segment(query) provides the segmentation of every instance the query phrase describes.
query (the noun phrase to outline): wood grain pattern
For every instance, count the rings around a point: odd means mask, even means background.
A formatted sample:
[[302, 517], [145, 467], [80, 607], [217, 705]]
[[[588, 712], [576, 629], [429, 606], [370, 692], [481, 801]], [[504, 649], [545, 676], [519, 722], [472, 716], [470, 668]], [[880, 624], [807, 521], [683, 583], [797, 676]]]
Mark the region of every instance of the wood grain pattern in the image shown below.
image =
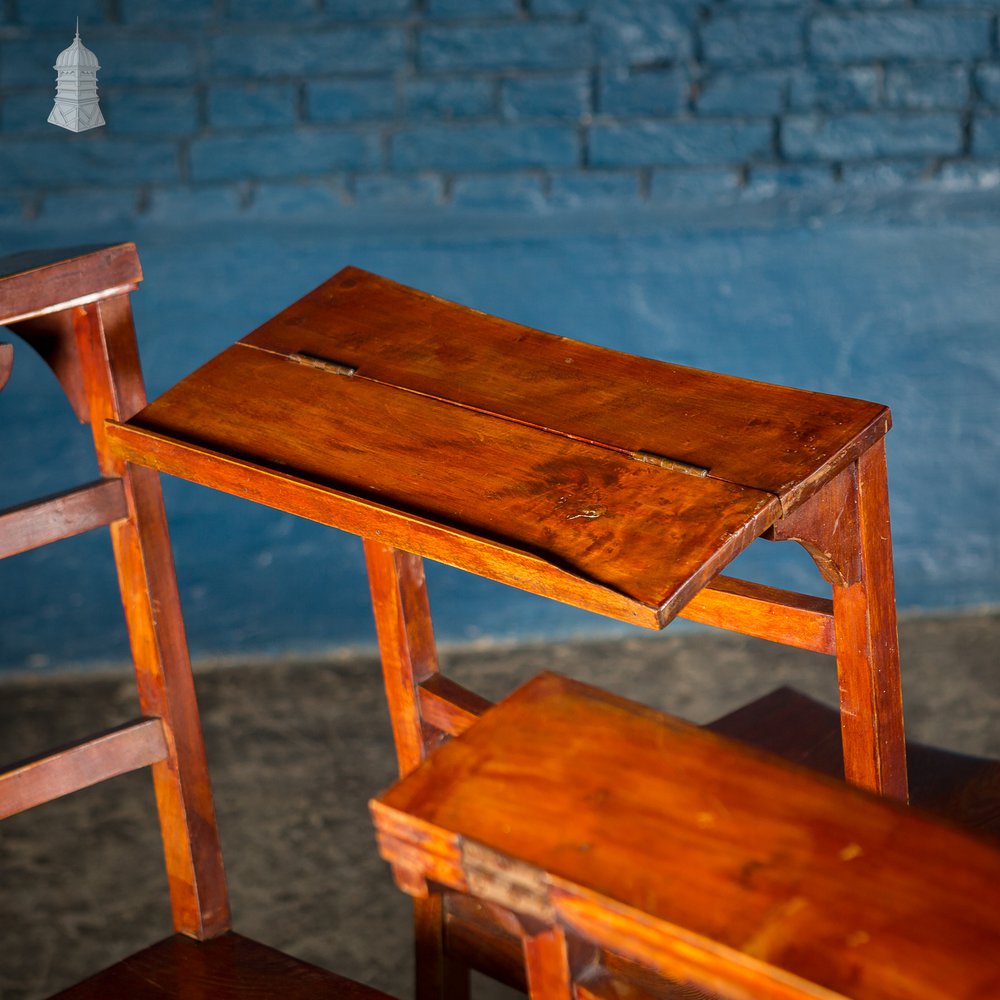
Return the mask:
[[2, 390], [8, 381], [13, 367], [13, 345], [0, 342], [0, 390]]
[[0, 325], [9, 325], [53, 311], [61, 311], [106, 297], [134, 290], [143, 277], [136, 249], [132, 242], [109, 246], [30, 251], [0, 258]]
[[127, 516], [128, 510], [121, 481], [116, 478], [101, 480], [54, 495], [0, 511], [0, 559], [110, 524]]
[[[130, 440], [134, 456], [143, 454], [142, 431], [158, 434], [158, 453], [172, 456], [171, 471], [211, 483], [198, 456], [237, 456], [248, 463], [308, 481], [332, 496], [349, 497], [414, 516], [466, 541], [465, 552], [440, 552], [426, 544], [412, 551], [481, 572], [480, 546], [484, 539], [537, 560], [537, 573], [526, 589], [538, 590], [569, 573], [584, 589], [609, 590], [654, 613], [661, 625], [779, 514], [778, 500], [769, 494], [711, 479], [698, 479], [546, 432], [357, 378], [333, 376], [268, 353], [236, 346], [212, 361], [112, 433], [117, 441]], [[266, 503], [280, 502], [279, 483], [257, 476], [252, 486]], [[485, 574], [524, 587], [500, 566]], [[174, 439], [189, 446], [186, 455], [170, 445]], [[250, 386], [269, 385], [268, 393], [248, 392]]]
[[33, 807], [117, 776], [166, 759], [168, 752], [160, 719], [145, 719], [113, 729], [70, 746], [18, 764], [0, 774], [0, 820]]
[[[548, 334], [440, 299], [356, 268], [346, 268], [247, 337], [245, 343], [282, 354], [309, 353], [355, 368], [360, 376], [437, 397], [631, 453], [653, 453], [705, 469], [725, 481], [773, 493], [796, 502], [888, 430], [888, 410], [882, 405], [759, 383], [637, 357]], [[497, 364], [497, 358], [516, 356], [516, 365]]]
[[111, 534], [142, 711], [162, 718], [171, 757], [152, 769], [163, 838], [175, 929], [200, 939], [214, 936], [229, 929], [229, 908], [220, 844], [160, 484], [154, 471], [128, 466], [107, 447], [105, 420], [128, 418], [146, 403], [128, 295], [121, 295], [72, 310], [100, 473], [121, 478], [131, 517], [111, 524]]
[[386, 994], [289, 956], [232, 932], [209, 941], [197, 942], [180, 935], [165, 939], [107, 970], [57, 995], [52, 1000], [221, 1000], [392, 1000]]
[[410, 822], [409, 854], [386, 859], [406, 866], [460, 843], [479, 845], [477, 892], [492, 892], [481, 859], [495, 854], [497, 896], [511, 906], [509, 867], [533, 866], [541, 882], [518, 876], [530, 914], [547, 905], [566, 931], [671, 977], [687, 970], [704, 988], [728, 990], [735, 997], [850, 997], [858, 1000], [961, 1000], [996, 995], [1000, 989], [1000, 849], [914, 811], [803, 771], [655, 711], [554, 675], [542, 675], [488, 713], [475, 727], [440, 748], [426, 764], [371, 803], [376, 824], [391, 823], [396, 843]]
[[425, 723], [446, 734], [456, 735], [468, 728], [490, 707], [492, 703], [440, 673], [436, 673], [419, 685], [418, 692], [421, 718]]

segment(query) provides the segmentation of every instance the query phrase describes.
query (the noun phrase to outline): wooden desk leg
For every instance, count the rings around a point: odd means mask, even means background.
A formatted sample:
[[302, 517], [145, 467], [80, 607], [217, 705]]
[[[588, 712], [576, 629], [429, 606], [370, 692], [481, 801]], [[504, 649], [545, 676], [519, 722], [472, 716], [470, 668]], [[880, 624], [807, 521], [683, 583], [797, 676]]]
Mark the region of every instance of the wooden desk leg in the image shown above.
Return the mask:
[[105, 444], [104, 421], [127, 419], [145, 404], [145, 397], [127, 294], [73, 309], [73, 324], [101, 475], [121, 478], [129, 514], [110, 528], [143, 714], [161, 717], [167, 739], [169, 757], [152, 768], [164, 846], [175, 930], [199, 939], [213, 938], [229, 929], [228, 898], [201, 729], [193, 706], [195, 695], [169, 537], [158, 476], [153, 470], [130, 466], [115, 458]]
[[812, 555], [824, 576], [832, 583], [845, 770], [847, 781], [906, 802], [908, 792], [884, 440], [878, 442], [818, 493], [773, 528], [773, 538], [799, 540]]
[[[387, 698], [401, 775], [407, 774], [422, 761], [431, 747], [441, 739], [441, 734], [423, 723], [420, 712], [418, 685], [439, 671], [422, 558], [366, 538], [364, 544]], [[416, 972], [415, 997], [419, 1000], [462, 1000], [469, 995], [469, 971], [446, 955], [443, 898], [438, 892], [423, 898], [414, 898], [414, 917]]]

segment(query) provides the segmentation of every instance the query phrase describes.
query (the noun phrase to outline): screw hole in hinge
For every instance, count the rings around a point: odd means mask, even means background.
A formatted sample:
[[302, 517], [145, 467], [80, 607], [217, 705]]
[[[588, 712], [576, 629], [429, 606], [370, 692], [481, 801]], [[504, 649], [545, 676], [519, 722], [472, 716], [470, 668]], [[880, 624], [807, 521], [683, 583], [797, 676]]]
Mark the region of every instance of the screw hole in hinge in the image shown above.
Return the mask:
[[338, 375], [353, 376], [358, 371], [357, 367], [346, 364], [304, 352], [297, 352], [288, 355], [289, 359], [297, 363]]
[[632, 458], [642, 462], [685, 474], [700, 477], [708, 476], [709, 469], [647, 451], [636, 451], [630, 453]]

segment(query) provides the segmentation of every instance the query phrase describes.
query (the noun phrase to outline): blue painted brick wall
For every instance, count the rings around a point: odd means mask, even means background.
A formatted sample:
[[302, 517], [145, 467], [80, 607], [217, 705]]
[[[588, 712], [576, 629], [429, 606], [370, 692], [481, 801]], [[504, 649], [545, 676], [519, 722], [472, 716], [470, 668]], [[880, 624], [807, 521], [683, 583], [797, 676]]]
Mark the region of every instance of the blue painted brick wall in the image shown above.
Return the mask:
[[[81, 217], [107, 218], [109, 211], [193, 213], [252, 218], [258, 197], [270, 212], [283, 203], [290, 215], [370, 205], [480, 207], [572, 210], [677, 198], [710, 201], [721, 193], [755, 202], [783, 191], [801, 191], [803, 177], [825, 179], [813, 192], [882, 187], [954, 190], [970, 183], [988, 188], [1000, 177], [1000, 58], [995, 0], [851, 0], [443, 0], [57, 0], [7, 0], [0, 23], [0, 223], [22, 225], [52, 217], [69, 190]], [[45, 122], [52, 99], [55, 55], [69, 43], [78, 11], [85, 43], [98, 54], [105, 128], [73, 137]], [[294, 198], [275, 195], [279, 183], [300, 185]]]

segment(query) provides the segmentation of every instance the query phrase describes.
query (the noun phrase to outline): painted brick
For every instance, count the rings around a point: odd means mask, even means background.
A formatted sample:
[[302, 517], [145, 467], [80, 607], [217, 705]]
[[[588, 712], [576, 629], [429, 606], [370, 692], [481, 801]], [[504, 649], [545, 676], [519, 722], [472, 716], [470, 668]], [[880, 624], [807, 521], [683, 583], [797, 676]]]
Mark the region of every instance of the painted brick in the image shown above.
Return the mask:
[[215, 85], [208, 90], [208, 116], [211, 126], [219, 128], [292, 125], [297, 119], [297, 87], [291, 84], [251, 84], [247, 85]]
[[437, 118], [446, 120], [487, 115], [494, 111], [496, 104], [496, 87], [493, 81], [480, 79], [457, 78], [453, 79], [418, 80], [408, 82], [404, 89], [404, 102], [407, 116], [414, 118]]
[[335, 180], [315, 180], [306, 182], [282, 183], [261, 183], [256, 188], [247, 213], [253, 218], [284, 219], [292, 218], [313, 219], [333, 214], [338, 215], [349, 210], [349, 203], [341, 184]]
[[199, 187], [182, 186], [158, 187], [153, 189], [146, 215], [153, 222], [183, 225], [198, 221], [212, 221], [236, 218], [243, 214], [245, 189], [239, 185], [211, 185]]
[[[106, 23], [105, 6], [100, 0], [20, 0], [17, 11], [20, 23], [33, 28], [42, 28], [64, 33], [65, 39], [64, 48], [72, 42], [75, 30], [76, 18], [80, 19], [81, 38], [88, 46], [88, 30]], [[53, 62], [59, 49], [53, 52]]]
[[217, 76], [245, 77], [308, 76], [358, 72], [371, 73], [394, 70], [404, 60], [406, 47], [405, 34], [400, 29], [359, 27], [325, 31], [300, 32], [293, 34], [224, 35], [211, 39], [211, 71]]
[[975, 13], [949, 14], [921, 11], [890, 13], [862, 13], [839, 16], [833, 15], [818, 16], [811, 24], [810, 49], [817, 58], [838, 62], [856, 62], [871, 59], [928, 59], [933, 60], [978, 58], [990, 52], [991, 20], [990, 15]]
[[629, 73], [612, 70], [601, 75], [597, 108], [604, 114], [626, 116], [632, 115], [647, 116], [671, 115], [683, 109], [686, 104], [689, 88], [686, 74], [676, 69]]
[[136, 217], [138, 205], [138, 189], [116, 189], [76, 190], [70, 189], [47, 194], [42, 201], [40, 219], [44, 222], [59, 222], [71, 217], [77, 224], [94, 224], [125, 221]]
[[512, 16], [517, 14], [519, 10], [517, 0], [426, 0], [426, 14], [432, 17], [493, 17]]
[[571, 208], [595, 206], [624, 205], [637, 203], [639, 199], [638, 173], [634, 172], [589, 171], [554, 176], [551, 181], [549, 201], [556, 208]]
[[824, 192], [832, 190], [836, 184], [832, 168], [826, 165], [806, 166], [755, 167], [750, 170], [743, 195], [750, 199], [764, 199], [786, 194]]
[[1000, 186], [1000, 162], [987, 163], [967, 162], [950, 162], [943, 165], [936, 181], [936, 186], [945, 191], [964, 191], [993, 190]]
[[856, 190], [870, 190], [875, 192], [898, 189], [909, 186], [919, 181], [927, 169], [925, 164], [919, 162], [882, 160], [877, 162], [867, 163], [845, 164], [842, 169], [842, 182], [844, 186]]
[[638, 166], [650, 164], [677, 165], [713, 164], [735, 162], [767, 156], [771, 153], [772, 126], [765, 122], [688, 121], [593, 126], [589, 143], [591, 163], [598, 166]]
[[20, 229], [26, 220], [25, 204], [23, 199], [17, 196], [3, 195], [0, 199], [0, 225], [14, 225]]
[[443, 182], [440, 176], [432, 175], [400, 176], [401, 175], [370, 175], [357, 178], [354, 187], [355, 200], [360, 206], [381, 205], [397, 207], [413, 207], [439, 205], [443, 199]]
[[449, 71], [479, 71], [503, 69], [553, 69], [585, 67], [591, 58], [589, 31], [583, 25], [526, 23], [509, 25], [425, 28], [419, 34], [419, 63], [423, 69]]
[[972, 154], [978, 157], [990, 157], [1000, 155], [1000, 116], [975, 116], [972, 128]]
[[[100, 87], [137, 83], [188, 83], [195, 72], [194, 48], [185, 42], [143, 39], [101, 37], [87, 42], [98, 57], [101, 68], [98, 75]], [[52, 67], [61, 47], [65, 47], [63, 38], [45, 37], [14, 41], [10, 40], [0, 43], [0, 82], [5, 86], [48, 86], [55, 87], [55, 72]]]
[[481, 176], [461, 177], [456, 180], [452, 192], [452, 203], [458, 208], [480, 210], [532, 210], [537, 211], [545, 207], [545, 197], [539, 177], [527, 175], [506, 176]]
[[335, 122], [339, 123], [390, 118], [395, 113], [396, 100], [395, 85], [391, 79], [336, 82], [327, 81], [308, 84], [306, 88], [306, 111], [308, 119], [319, 122]]
[[1000, 64], [993, 63], [979, 65], [975, 72], [975, 81], [977, 94], [988, 103], [994, 105], [1000, 105]]
[[326, 173], [341, 169], [364, 170], [378, 165], [378, 136], [355, 132], [337, 131], [281, 131], [237, 136], [212, 136], [195, 140], [190, 147], [191, 176], [197, 182], [256, 177], [273, 178]]
[[215, 0], [172, 0], [168, 5], [159, 0], [120, 0], [120, 8], [123, 21], [127, 24], [135, 24], [159, 26], [166, 24], [193, 23], [201, 23], [211, 20], [214, 15], [215, 7]]
[[75, 135], [61, 130], [59, 137], [36, 140], [4, 140], [0, 166], [0, 187], [25, 188], [102, 185], [113, 177], [115, 185], [123, 185], [162, 182], [176, 182], [179, 178], [178, 149], [174, 143], [167, 141], [117, 139], [106, 134], [104, 128]]
[[528, 0], [529, 9], [532, 14], [538, 16], [570, 16], [585, 12], [592, 6], [594, 0]]
[[653, 171], [650, 183], [650, 199], [655, 202], [704, 203], [735, 199], [741, 189], [739, 173], [735, 170], [709, 169], [658, 169]]
[[870, 109], [878, 102], [879, 72], [875, 67], [867, 66], [850, 67], [823, 67], [815, 69], [801, 69], [794, 72], [791, 78], [789, 98], [790, 107], [794, 110], [848, 111]]
[[5, 133], [24, 132], [48, 132], [54, 134], [52, 130], [57, 127], [47, 123], [47, 118], [53, 106], [53, 90], [43, 90], [6, 93], [0, 103], [0, 125]]
[[283, 22], [315, 18], [318, 14], [316, 0], [282, 0], [278, 4], [272, 0], [230, 0], [227, 6], [228, 17], [233, 21], [274, 20]]
[[432, 169], [467, 171], [547, 167], [557, 168], [577, 165], [579, 154], [579, 138], [574, 128], [553, 126], [485, 126], [423, 127], [403, 128], [392, 139], [392, 167], [406, 171]]
[[171, 41], [129, 37], [103, 38], [98, 48], [95, 40], [94, 50], [99, 59], [102, 68], [98, 73], [99, 86], [104, 87], [129, 84], [144, 83], [154, 84], [189, 83], [196, 73], [195, 51], [194, 46], [185, 41]]
[[956, 109], [964, 107], [970, 96], [969, 69], [960, 65], [894, 65], [887, 68], [885, 82], [885, 99], [888, 106], [895, 108], [917, 110]]
[[961, 151], [962, 131], [958, 115], [936, 114], [911, 115], [880, 113], [876, 114], [848, 114], [828, 117], [810, 116], [790, 116], [783, 121], [781, 132], [782, 151], [791, 159], [817, 160], [822, 159], [865, 159], [883, 157], [919, 155], [953, 155]]
[[416, 0], [323, 0], [323, 8], [326, 14], [334, 18], [346, 20], [370, 20], [405, 16], [413, 11]]
[[749, 13], [718, 16], [702, 29], [702, 40], [705, 57], [708, 62], [727, 65], [770, 65], [801, 60], [803, 53], [803, 20], [788, 13]]
[[160, 88], [156, 89], [134, 89], [104, 92], [101, 97], [102, 110], [109, 127], [117, 134], [163, 136], [190, 134], [198, 129], [198, 107], [194, 91], [186, 88]]
[[513, 118], [551, 117], [577, 119], [589, 109], [590, 93], [589, 75], [580, 73], [561, 77], [545, 77], [517, 78], [503, 81], [501, 88], [501, 107], [506, 117]]
[[788, 74], [782, 71], [766, 70], [740, 72], [725, 72], [712, 75], [702, 83], [696, 106], [699, 113], [741, 116], [778, 114], [784, 108], [786, 92], [788, 88]]
[[591, 6], [590, 17], [600, 58], [606, 63], [635, 66], [646, 66], [687, 59], [693, 54], [692, 32], [689, 20], [680, 15], [679, 10], [658, 0], [601, 0]]

